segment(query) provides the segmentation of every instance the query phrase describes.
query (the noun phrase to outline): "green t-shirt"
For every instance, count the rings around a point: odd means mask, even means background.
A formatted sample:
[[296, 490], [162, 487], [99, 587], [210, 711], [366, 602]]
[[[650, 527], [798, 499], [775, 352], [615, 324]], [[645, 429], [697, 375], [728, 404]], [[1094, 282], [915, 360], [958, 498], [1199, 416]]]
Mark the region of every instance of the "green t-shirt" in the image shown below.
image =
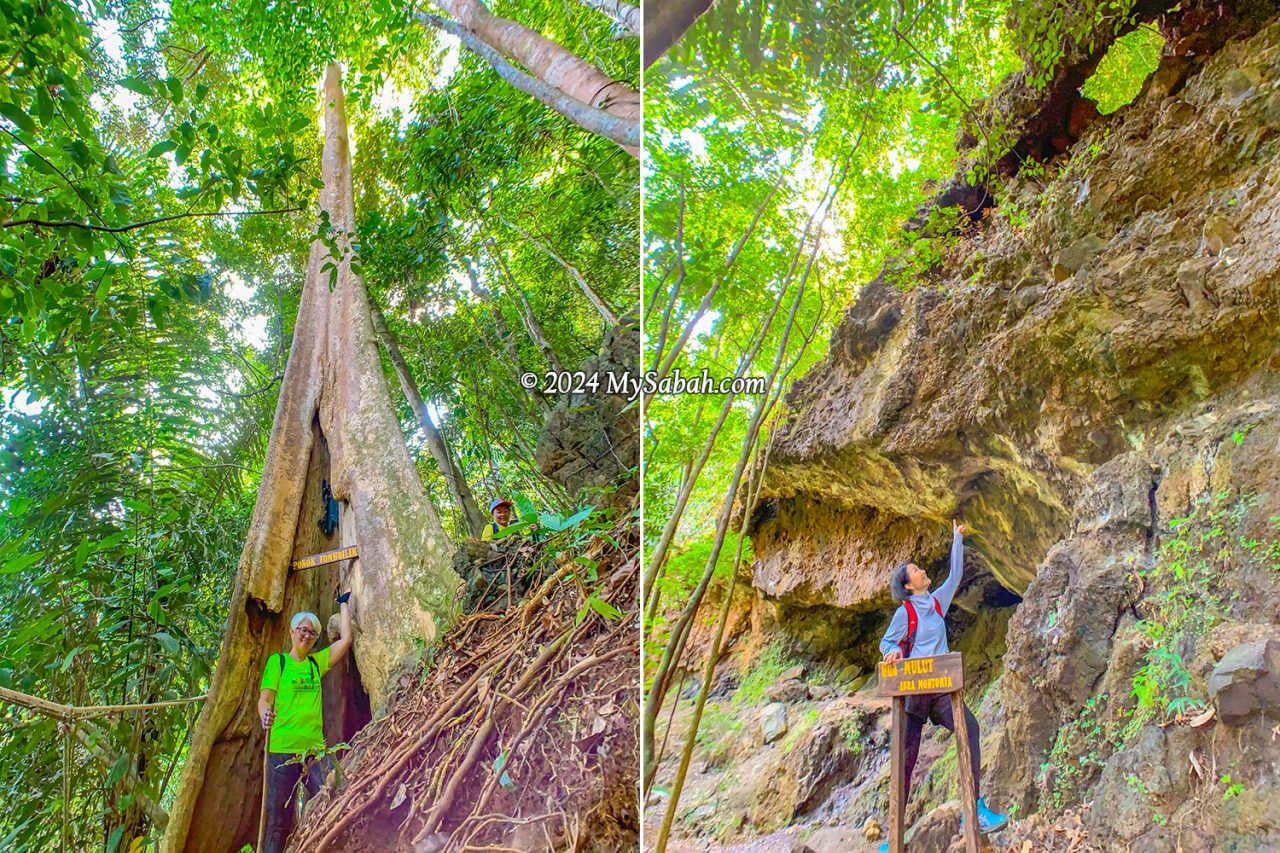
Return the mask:
[[[297, 661], [287, 652], [269, 657], [261, 680], [261, 688], [276, 691], [276, 716], [269, 733], [269, 751], [276, 753], [296, 754], [312, 749], [325, 747], [320, 679], [329, 669], [329, 647], [308, 656], [316, 665], [307, 660]], [[280, 665], [281, 655], [285, 664], [282, 672]]]

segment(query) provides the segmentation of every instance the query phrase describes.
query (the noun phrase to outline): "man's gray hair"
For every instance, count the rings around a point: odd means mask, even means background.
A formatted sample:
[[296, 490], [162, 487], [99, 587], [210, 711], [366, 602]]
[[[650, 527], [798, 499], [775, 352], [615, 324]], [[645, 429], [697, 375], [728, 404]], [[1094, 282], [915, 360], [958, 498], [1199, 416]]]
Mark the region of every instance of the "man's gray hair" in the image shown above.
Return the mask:
[[893, 570], [890, 581], [890, 589], [891, 595], [894, 601], [900, 603], [907, 600], [911, 594], [907, 588], [908, 574], [908, 567], [911, 561], [904, 561]]

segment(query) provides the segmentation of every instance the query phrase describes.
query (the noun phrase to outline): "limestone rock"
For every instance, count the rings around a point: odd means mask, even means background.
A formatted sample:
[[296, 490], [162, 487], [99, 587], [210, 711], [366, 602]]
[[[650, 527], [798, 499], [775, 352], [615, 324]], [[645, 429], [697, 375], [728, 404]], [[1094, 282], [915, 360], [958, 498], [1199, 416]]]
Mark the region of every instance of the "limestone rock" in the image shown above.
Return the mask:
[[1215, 662], [1221, 660], [1230, 649], [1240, 645], [1268, 638], [1280, 639], [1280, 626], [1275, 626], [1265, 623], [1224, 622], [1214, 627], [1209, 633], [1209, 647]]
[[835, 689], [826, 685], [809, 685], [807, 690], [809, 699], [816, 701], [822, 701], [833, 697], [838, 694]]
[[[535, 458], [540, 470], [560, 483], [572, 494], [584, 489], [601, 491], [639, 465], [639, 421], [636, 409], [624, 394], [583, 393], [562, 396], [547, 419], [535, 449]], [[588, 360], [581, 368], [588, 375], [599, 375], [603, 385], [606, 372], [634, 374], [639, 352], [639, 330], [634, 315], [629, 315], [617, 326], [607, 331], [599, 354]], [[625, 502], [636, 490], [635, 480], [632, 476], [627, 486], [612, 493], [610, 501]]]
[[1214, 668], [1208, 679], [1208, 688], [1217, 710], [1219, 719], [1229, 725], [1241, 725], [1254, 713], [1280, 709], [1280, 641], [1268, 639], [1236, 646], [1226, 653]]
[[787, 733], [786, 704], [779, 702], [774, 702], [764, 707], [758, 719], [763, 740], [766, 744], [771, 743]]
[[961, 833], [960, 819], [961, 809], [959, 801], [949, 801], [933, 809], [923, 816], [907, 831], [906, 838], [908, 850], [939, 851], [946, 850], [954, 837]]
[[803, 679], [807, 673], [807, 666], [800, 664], [789, 668], [780, 674], [777, 680], [778, 682]]
[[1081, 238], [1059, 251], [1055, 258], [1055, 267], [1062, 267], [1072, 274], [1084, 267], [1091, 259], [1106, 247], [1108, 241], [1092, 233]]
[[766, 689], [766, 697], [773, 702], [789, 703], [803, 700], [808, 698], [808, 689], [804, 683], [797, 679], [776, 681]]
[[757, 768], [751, 780], [742, 780], [750, 785], [751, 821], [758, 831], [769, 832], [791, 823], [797, 816], [808, 814], [823, 804], [838, 787], [878, 766], [879, 758], [878, 750], [871, 747], [883, 744], [875, 730], [876, 718], [856, 708], [832, 706], [820, 712], [816, 721], [800, 733], [790, 736], [787, 751], [775, 749], [768, 753], [767, 763]]

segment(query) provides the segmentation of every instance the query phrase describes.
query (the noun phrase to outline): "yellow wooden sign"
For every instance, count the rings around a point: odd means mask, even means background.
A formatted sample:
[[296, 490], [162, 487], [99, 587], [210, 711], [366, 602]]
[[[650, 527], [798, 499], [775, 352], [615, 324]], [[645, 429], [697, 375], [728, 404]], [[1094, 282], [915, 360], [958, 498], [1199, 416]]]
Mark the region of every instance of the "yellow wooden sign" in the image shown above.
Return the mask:
[[294, 570], [301, 570], [313, 568], [317, 566], [357, 557], [357, 546], [350, 546], [345, 548], [319, 553], [293, 561], [290, 567]]
[[930, 657], [909, 658], [892, 663], [879, 663], [878, 696], [900, 696], [936, 693], [949, 693], [962, 689], [964, 684], [962, 656], [959, 652]]

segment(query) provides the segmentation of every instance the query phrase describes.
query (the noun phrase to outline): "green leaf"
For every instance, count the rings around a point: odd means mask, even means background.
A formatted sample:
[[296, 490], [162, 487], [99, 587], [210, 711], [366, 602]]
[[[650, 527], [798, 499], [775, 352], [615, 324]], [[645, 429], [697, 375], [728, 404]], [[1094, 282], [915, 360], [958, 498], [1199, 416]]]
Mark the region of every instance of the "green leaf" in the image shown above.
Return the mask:
[[135, 76], [129, 76], [117, 81], [118, 85], [143, 96], [148, 97], [154, 97], [154, 92], [146, 82]]
[[0, 569], [0, 576], [16, 574], [40, 561], [44, 555], [44, 551], [40, 550], [11, 560], [4, 564]]
[[83, 567], [89, 555], [95, 550], [93, 540], [85, 538], [81, 541], [77, 547], [74, 557], [74, 565], [77, 570]]
[[608, 620], [616, 620], [621, 618], [623, 614], [618, 609], [608, 602], [593, 595], [587, 599], [587, 603], [593, 610]]
[[11, 121], [20, 129], [29, 133], [34, 133], [36, 129], [35, 123], [23, 109], [16, 105], [8, 102], [0, 102], [0, 114]]
[[59, 671], [64, 672], [68, 670], [72, 664], [76, 655], [85, 647], [78, 646], [68, 653], [62, 661], [59, 667]]
[[189, 158], [192, 149], [188, 146], [178, 146], [175, 150], [175, 162], [177, 165], [181, 165]]
[[170, 77], [164, 82], [175, 105], [181, 103], [184, 93], [181, 79], [178, 77]]
[[125, 186], [117, 184], [113, 184], [110, 188], [110, 197], [113, 204], [118, 207], [131, 207], [134, 202]]
[[177, 655], [180, 651], [180, 644], [176, 639], [166, 632], [157, 632], [152, 635], [160, 644], [163, 648], [171, 654]]
[[153, 146], [147, 153], [147, 157], [156, 157], [168, 152], [175, 150], [178, 144], [172, 140], [165, 140]]
[[[122, 753], [112, 765], [108, 773], [105, 784], [109, 787], [118, 783], [124, 776], [129, 767], [130, 762], [128, 753]], [[117, 829], [124, 829], [122, 827]]]

